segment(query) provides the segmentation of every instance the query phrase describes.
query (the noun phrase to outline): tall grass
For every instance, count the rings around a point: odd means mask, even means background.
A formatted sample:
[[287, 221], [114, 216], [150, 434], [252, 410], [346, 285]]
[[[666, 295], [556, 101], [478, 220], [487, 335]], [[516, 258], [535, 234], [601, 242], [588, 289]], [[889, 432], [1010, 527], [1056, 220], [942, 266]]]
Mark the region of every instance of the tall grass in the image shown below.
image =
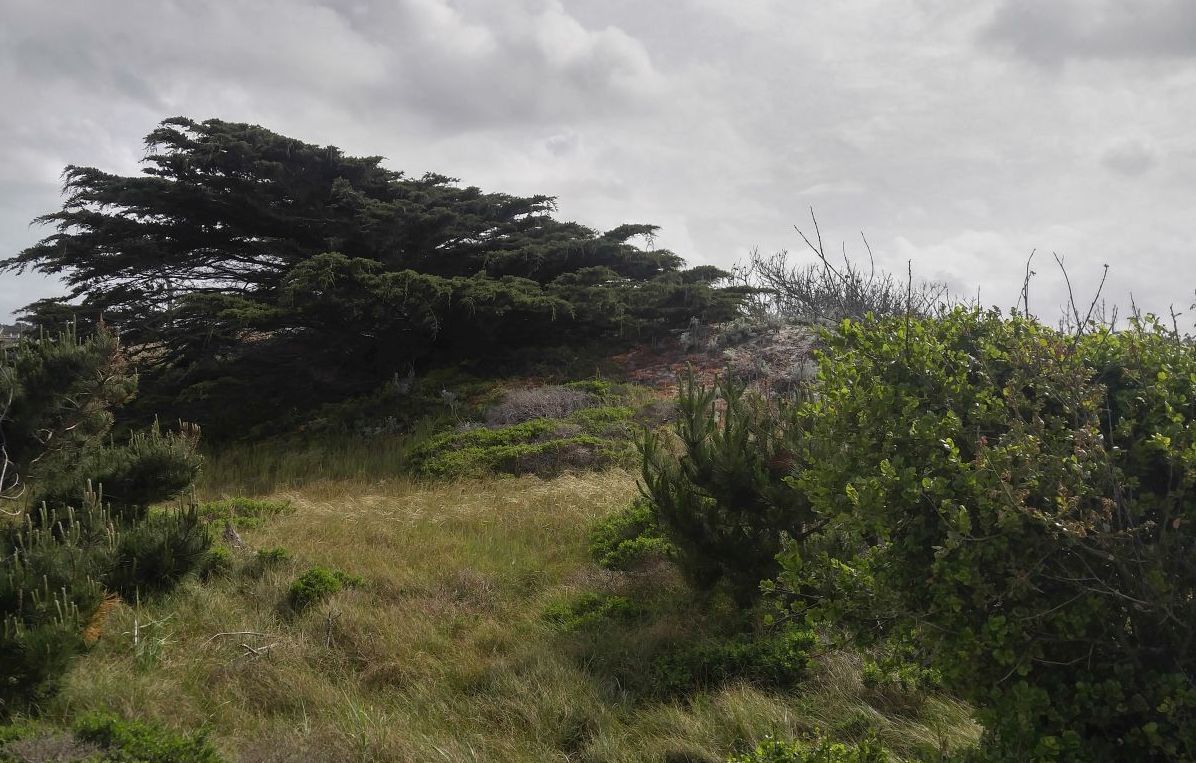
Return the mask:
[[344, 434], [321, 434], [315, 437], [278, 439], [254, 442], [234, 442], [207, 449], [203, 467], [196, 488], [201, 499], [235, 496], [259, 496], [287, 490], [312, 489], [323, 483], [336, 491], [377, 490], [389, 484], [405, 484], [413, 438], [403, 435], [382, 435], [367, 437]]
[[[186, 730], [205, 728], [231, 761], [717, 761], [771, 733], [787, 737], [827, 733], [849, 738], [871, 728], [901, 754], [967, 744], [977, 735], [965, 706], [943, 697], [910, 708], [863, 686], [857, 657], [831, 654], [820, 659], [804, 693], [785, 696], [738, 683], [683, 699], [663, 700], [637, 695], [602, 669], [603, 661], [622, 660], [633, 669], [645, 635], [683, 639], [701, 624], [684, 602], [660, 609], [636, 629], [611, 628], [579, 638], [563, 634], [542, 616], [549, 605], [587, 591], [619, 592], [667, 601], [680, 582], [666, 570], [630, 575], [600, 571], [587, 557], [588, 526], [625, 505], [637, 493], [633, 477], [624, 472], [419, 485], [399, 480], [376, 482], [388, 457], [345, 443], [332, 459], [325, 440], [317, 458], [267, 449], [230, 451], [222, 470], [209, 475], [208, 490], [224, 492], [241, 485], [305, 485], [277, 491], [296, 511], [241, 531], [250, 548], [286, 548], [290, 553], [259, 562], [252, 550], [236, 551], [232, 570], [151, 605], [124, 602], [112, 613], [97, 646], [70, 672], [63, 693], [44, 711], [60, 723], [100, 708]], [[316, 563], [362, 577], [365, 583], [297, 613], [286, 605], [286, 588], [299, 573]], [[331, 482], [332, 475], [348, 473], [347, 482]]]

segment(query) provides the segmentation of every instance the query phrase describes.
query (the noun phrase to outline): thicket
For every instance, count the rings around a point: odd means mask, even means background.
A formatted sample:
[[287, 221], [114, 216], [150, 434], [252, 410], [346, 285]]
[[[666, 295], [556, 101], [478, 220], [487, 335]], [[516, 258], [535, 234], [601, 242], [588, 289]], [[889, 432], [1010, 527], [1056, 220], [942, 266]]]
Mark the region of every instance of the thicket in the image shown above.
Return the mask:
[[70, 287], [67, 296], [29, 305], [28, 318], [42, 327], [104, 319], [119, 327], [144, 375], [143, 410], [202, 423], [208, 431], [228, 436], [301, 420], [322, 403], [368, 393], [388, 381], [468, 358], [482, 365], [517, 349], [540, 356], [554, 346], [649, 340], [698, 319], [718, 322], [734, 315], [746, 290], [715, 285], [728, 274], [710, 266], [685, 269], [681, 257], [652, 245], [655, 226], [631, 223], [603, 232], [554, 218], [555, 201], [549, 196], [520, 197], [465, 187], [439, 174], [411, 177], [382, 167], [380, 157], [349, 157], [334, 147], [307, 144], [250, 124], [168, 118], [147, 136], [143, 175], [126, 177], [79, 165], [65, 168], [64, 208], [37, 219], [55, 230], [40, 243], [0, 263], [0, 269], [31, 269], [60, 277]]
[[71, 332], [52, 339], [26, 340], [0, 350], [0, 506], [5, 514], [0, 523], [0, 715], [47, 694], [78, 652], [97, 637], [115, 595], [131, 598], [169, 588], [204, 563], [212, 540], [194, 508], [151, 513], [150, 506], [177, 495], [194, 479], [199, 466], [194, 433], [163, 433], [157, 426], [119, 443], [111, 437], [112, 409], [128, 400], [136, 388], [117, 341], [111, 332], [103, 330], [80, 342]]
[[1022, 316], [960, 308], [935, 318], [902, 316], [846, 322], [827, 334], [816, 388], [805, 400], [746, 402], [742, 391], [724, 382], [720, 391], [683, 387], [673, 448], [651, 438], [645, 448], [644, 486], [658, 526], [675, 546], [683, 568], [700, 584], [728, 585], [745, 606], [772, 607], [775, 620], [810, 624], [915, 661], [976, 707], [987, 732], [976, 759], [1077, 761], [1172, 760], [1196, 758], [1196, 567], [1196, 502], [1196, 346], [1147, 317], [1118, 332], [1092, 325], [1067, 334]]

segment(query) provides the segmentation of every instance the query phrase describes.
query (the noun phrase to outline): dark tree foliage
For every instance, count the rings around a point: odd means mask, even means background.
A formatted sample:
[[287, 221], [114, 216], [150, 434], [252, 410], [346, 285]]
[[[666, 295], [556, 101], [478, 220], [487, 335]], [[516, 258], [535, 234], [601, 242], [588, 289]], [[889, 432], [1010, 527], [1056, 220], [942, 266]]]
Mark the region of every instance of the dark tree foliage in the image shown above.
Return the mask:
[[634, 245], [632, 239], [652, 240], [654, 225], [624, 225], [604, 233], [553, 218], [553, 198], [487, 193], [433, 173], [414, 178], [382, 167], [380, 157], [350, 157], [334, 147], [307, 144], [254, 125], [172, 118], [147, 136], [143, 175], [126, 177], [74, 165], [65, 170], [63, 209], [38, 219], [56, 232], [0, 266], [57, 275], [69, 285], [68, 296], [29, 305], [29, 319], [44, 325], [102, 316], [120, 329], [155, 396], [151, 403], [192, 418], [235, 409], [237, 421], [368, 389], [415, 362], [484, 355], [515, 346], [559, 345], [614, 337], [650, 337], [685, 324], [692, 316], [719, 321], [734, 313], [742, 291], [712, 286], [727, 274], [709, 267], [686, 270], [675, 253]]

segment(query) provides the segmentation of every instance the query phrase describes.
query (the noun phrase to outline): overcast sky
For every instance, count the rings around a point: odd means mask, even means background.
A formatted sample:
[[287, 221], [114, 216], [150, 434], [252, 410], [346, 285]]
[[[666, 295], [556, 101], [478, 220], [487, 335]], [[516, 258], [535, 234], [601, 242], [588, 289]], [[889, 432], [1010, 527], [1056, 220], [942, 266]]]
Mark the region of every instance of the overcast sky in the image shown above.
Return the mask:
[[[882, 265], [948, 281], [955, 291], [1007, 306], [1016, 300], [1026, 256], [1036, 247], [1039, 278], [1030, 307], [1053, 320], [1064, 293], [1049, 252], [1065, 257], [1079, 298], [1088, 299], [1105, 263], [1111, 266], [1107, 295], [1156, 309], [1190, 305], [1196, 281], [1196, 1], [1175, 0], [656, 0], [0, 0], [0, 253], [8, 257], [45, 234], [28, 222], [59, 205], [59, 173], [70, 162], [122, 173], [137, 172], [143, 136], [168, 115], [246, 121], [355, 154], [383, 155], [394, 170], [446, 173], [488, 190], [557, 195], [562, 216], [603, 230], [628, 221], [662, 225], [658, 242], [697, 264], [731, 265], [753, 249], [801, 251], [794, 224], [806, 225], [813, 205], [826, 237], [857, 252], [862, 229]], [[0, 316], [57, 288], [40, 277], [1, 274]]]

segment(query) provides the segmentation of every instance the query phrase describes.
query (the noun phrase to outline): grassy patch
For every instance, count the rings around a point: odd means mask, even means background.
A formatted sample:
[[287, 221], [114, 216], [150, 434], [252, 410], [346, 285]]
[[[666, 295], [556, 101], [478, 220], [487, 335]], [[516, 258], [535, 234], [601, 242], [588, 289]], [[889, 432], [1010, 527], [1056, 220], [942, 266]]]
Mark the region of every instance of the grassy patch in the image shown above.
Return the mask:
[[[887, 695], [864, 685], [864, 659], [848, 654], [815, 655], [797, 689], [784, 693], [740, 679], [693, 691], [682, 701], [654, 698], [626, 678], [646, 675], [669, 644], [693, 642], [706, 630], [668, 566], [635, 573], [603, 571], [589, 559], [587, 529], [622, 509], [637, 494], [633, 476], [616, 470], [545, 480], [526, 478], [413, 485], [390, 481], [371, 490], [358, 482], [320, 483], [269, 497], [290, 502], [294, 510], [242, 533], [252, 548], [287, 548], [292, 555], [251, 575], [229, 574], [190, 584], [150, 605], [120, 604], [114, 609], [98, 642], [67, 676], [63, 692], [43, 709], [46, 722], [68, 731], [75, 718], [100, 710], [186, 735], [207, 728], [211, 745], [230, 761], [574, 760], [619, 762], [717, 760], [749, 751], [769, 734], [785, 740], [827, 736], [849, 743], [873, 734], [899, 757], [912, 758], [928, 749], [955, 749], [972, 741], [978, 732], [965, 705], [932, 693], [920, 708], [889, 707]], [[278, 607], [298, 573], [312, 564], [365, 578], [370, 585], [347, 590], [292, 615]], [[611, 611], [568, 631], [544, 616], [555, 604], [582, 621], [619, 596], [645, 612], [627, 619]]]
[[208, 522], [230, 521], [235, 527], [242, 529], [258, 527], [270, 518], [290, 513], [294, 510], [290, 503], [284, 500], [268, 500], [240, 497], [234, 497], [204, 502], [199, 507], [200, 516]]

